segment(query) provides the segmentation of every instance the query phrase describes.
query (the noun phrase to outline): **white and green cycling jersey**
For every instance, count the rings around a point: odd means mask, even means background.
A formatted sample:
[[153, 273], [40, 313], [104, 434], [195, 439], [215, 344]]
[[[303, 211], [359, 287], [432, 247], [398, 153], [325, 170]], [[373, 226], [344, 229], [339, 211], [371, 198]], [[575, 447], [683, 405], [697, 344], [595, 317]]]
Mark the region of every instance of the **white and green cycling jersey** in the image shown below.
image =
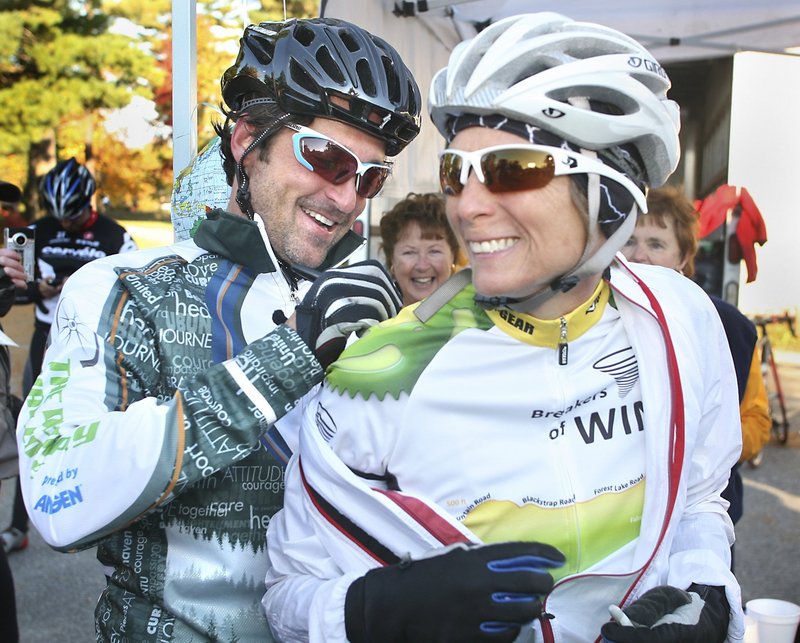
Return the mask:
[[[559, 320], [540, 320], [506, 310], [484, 312], [471, 303], [475, 292], [467, 287], [425, 325], [408, 309], [350, 348], [329, 372], [316, 419], [321, 431], [331, 436], [331, 445], [350, 467], [373, 480], [384, 480], [387, 486], [430, 498], [485, 542], [520, 540], [548, 542], [566, 554], [567, 565], [553, 572], [556, 578], [585, 570], [623, 548], [638, 537], [644, 495], [645, 429], [637, 360], [615, 307], [608, 305], [609, 287], [602, 281], [593, 296], [582, 306]], [[357, 423], [352, 420], [353, 397], [359, 398]], [[466, 369], [464, 355], [471, 357]]]
[[[267, 563], [265, 532], [272, 516], [282, 505], [287, 444], [267, 429], [322, 378], [321, 367], [296, 333], [271, 321], [276, 310], [290, 316], [296, 297], [276, 264], [261, 224], [218, 211], [200, 226], [193, 241], [112, 257], [87, 264], [69, 280], [56, 312], [44, 368], [25, 404], [20, 423], [22, 487], [33, 523], [53, 547], [66, 551], [95, 545], [109, 582], [96, 608], [97, 640], [154, 641], [270, 641], [271, 636], [260, 605]], [[353, 250], [357, 240], [348, 236], [336, 251]]]
[[[476, 305], [471, 284], [450, 297], [430, 317], [411, 307], [367, 332], [332, 365], [318, 394], [305, 404], [299, 450], [287, 469], [285, 508], [272, 519], [268, 533], [270, 566], [264, 603], [274, 632], [285, 641], [345, 642], [344, 602], [350, 582], [370, 568], [432, 553], [430, 549], [460, 542], [540, 541], [560, 548], [567, 564], [552, 571], [556, 585], [543, 606], [554, 618], [535, 622], [535, 640], [547, 643], [583, 643], [597, 639], [611, 603], [626, 604], [657, 584], [725, 586], [731, 606], [741, 605], [738, 584], [729, 569], [729, 549], [733, 531], [720, 495], [740, 448], [736, 385], [720, 320], [704, 292], [674, 271], [646, 265], [630, 269], [620, 257], [589, 299], [561, 319], [543, 320], [504, 309], [486, 311]], [[738, 640], [742, 631], [741, 611], [733, 607], [729, 640]]]

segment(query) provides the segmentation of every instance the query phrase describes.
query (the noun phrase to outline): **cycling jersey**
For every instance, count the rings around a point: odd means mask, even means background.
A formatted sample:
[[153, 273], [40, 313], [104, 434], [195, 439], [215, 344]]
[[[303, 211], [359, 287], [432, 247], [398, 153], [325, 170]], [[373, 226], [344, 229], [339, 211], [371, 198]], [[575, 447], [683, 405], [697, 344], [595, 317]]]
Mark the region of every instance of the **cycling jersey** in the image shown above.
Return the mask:
[[[124, 227], [107, 217], [98, 214], [95, 221], [86, 229], [78, 231], [69, 231], [64, 229], [58, 219], [49, 215], [34, 222], [29, 226], [35, 230], [35, 254], [37, 276], [42, 279], [65, 278], [70, 276], [79, 268], [90, 261], [110, 255], [135, 250], [136, 244]], [[51, 325], [58, 296], [41, 301], [35, 310], [36, 321]], [[37, 291], [26, 300], [39, 300]]]
[[[59, 302], [43, 371], [26, 401], [18, 436], [24, 454], [20, 477], [32, 521], [48, 543], [62, 551], [98, 545], [98, 558], [105, 568], [108, 583], [95, 610], [98, 640], [159, 641], [272, 641], [260, 602], [267, 563], [264, 534], [271, 517], [282, 504], [284, 460], [288, 449], [280, 435], [265, 431], [323, 377], [319, 364], [295, 332], [272, 321], [276, 309], [289, 316], [307, 281], [294, 292], [277, 265], [259, 217], [256, 222], [217, 211], [201, 224], [194, 238], [172, 246], [109, 257], [85, 265], [70, 278]], [[330, 254], [326, 266], [339, 261], [361, 243], [350, 233]]]
[[655, 585], [669, 584], [684, 588], [695, 582], [726, 587], [733, 610], [729, 640], [739, 640], [743, 632], [738, 585], [728, 568], [732, 527], [720, 495], [740, 446], [736, 386], [720, 321], [704, 292], [671, 270], [640, 266], [641, 280], [620, 263], [605, 284], [583, 305], [560, 320], [544, 321], [509, 311], [483, 311], [474, 304], [471, 285], [459, 293], [424, 323], [408, 308], [352, 345], [328, 371], [324, 388], [305, 410], [300, 455], [289, 465], [285, 509], [273, 519], [267, 537], [272, 562], [264, 604], [274, 632], [284, 641], [344, 641], [343, 602], [350, 582], [369, 568], [453, 542], [541, 541], [559, 547], [566, 555], [566, 566], [553, 572], [557, 582], [543, 607], [556, 618], [535, 623], [536, 640], [567, 642], [595, 641], [608, 615], [609, 603], [624, 604]]

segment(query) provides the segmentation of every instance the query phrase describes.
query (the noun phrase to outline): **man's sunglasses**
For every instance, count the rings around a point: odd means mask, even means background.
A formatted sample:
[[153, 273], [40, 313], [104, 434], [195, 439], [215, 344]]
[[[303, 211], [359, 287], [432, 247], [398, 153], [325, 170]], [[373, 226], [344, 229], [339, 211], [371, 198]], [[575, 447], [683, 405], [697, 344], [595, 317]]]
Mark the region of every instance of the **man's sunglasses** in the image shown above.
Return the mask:
[[607, 177], [622, 185], [632, 194], [642, 212], [647, 212], [645, 195], [628, 177], [604, 164], [599, 160], [557, 147], [527, 144], [491, 146], [471, 152], [449, 149], [440, 153], [440, 165], [439, 174], [442, 191], [446, 194], [456, 195], [460, 194], [469, 177], [470, 169], [474, 169], [476, 177], [492, 194], [544, 188], [556, 176], [587, 173], [592, 173]]
[[392, 163], [364, 163], [349, 149], [325, 135], [307, 127], [287, 122], [284, 126], [296, 132], [292, 137], [294, 153], [298, 162], [309, 170], [318, 174], [331, 184], [340, 185], [355, 176], [356, 193], [362, 198], [372, 198], [378, 194], [392, 170]]

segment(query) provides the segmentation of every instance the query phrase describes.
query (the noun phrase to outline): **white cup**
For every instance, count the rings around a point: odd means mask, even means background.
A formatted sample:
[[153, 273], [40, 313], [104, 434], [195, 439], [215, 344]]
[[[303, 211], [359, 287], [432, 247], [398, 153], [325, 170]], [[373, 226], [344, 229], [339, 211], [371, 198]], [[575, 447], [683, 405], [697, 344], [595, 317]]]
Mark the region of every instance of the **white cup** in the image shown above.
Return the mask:
[[749, 600], [746, 604], [746, 613], [748, 620], [752, 620], [756, 634], [756, 643], [794, 643], [795, 637], [800, 621], [800, 606], [787, 601], [767, 598]]

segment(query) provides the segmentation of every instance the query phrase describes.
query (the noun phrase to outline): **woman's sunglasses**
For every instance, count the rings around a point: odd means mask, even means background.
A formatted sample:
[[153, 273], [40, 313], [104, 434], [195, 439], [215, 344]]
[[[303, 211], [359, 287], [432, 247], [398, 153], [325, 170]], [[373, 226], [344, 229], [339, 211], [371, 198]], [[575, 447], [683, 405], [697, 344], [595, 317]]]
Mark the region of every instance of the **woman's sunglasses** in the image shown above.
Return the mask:
[[645, 195], [628, 177], [604, 164], [599, 160], [556, 147], [526, 144], [487, 147], [472, 152], [450, 149], [441, 152], [439, 174], [442, 191], [446, 194], [455, 195], [460, 194], [469, 177], [470, 169], [474, 169], [476, 177], [492, 194], [544, 188], [556, 176], [587, 173], [592, 173], [608, 177], [626, 188], [634, 198], [642, 212], [647, 212]]
[[294, 153], [298, 162], [309, 170], [318, 174], [331, 184], [340, 185], [355, 176], [356, 193], [362, 198], [372, 198], [381, 190], [392, 169], [391, 163], [364, 163], [349, 149], [325, 135], [307, 127], [287, 122], [284, 126], [296, 132], [292, 137]]

